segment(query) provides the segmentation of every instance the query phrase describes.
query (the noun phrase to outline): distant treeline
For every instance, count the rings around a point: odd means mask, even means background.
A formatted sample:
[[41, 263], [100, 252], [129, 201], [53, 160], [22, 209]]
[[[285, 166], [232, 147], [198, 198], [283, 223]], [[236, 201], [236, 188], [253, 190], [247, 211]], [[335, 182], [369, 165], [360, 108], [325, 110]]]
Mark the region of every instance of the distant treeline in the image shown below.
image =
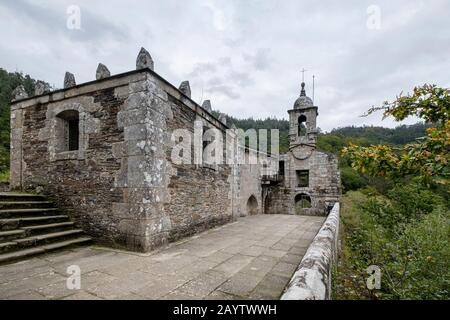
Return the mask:
[[[387, 144], [400, 145], [412, 142], [417, 138], [426, 135], [426, 129], [431, 126], [422, 123], [418, 123], [413, 125], [402, 125], [392, 129], [378, 126], [366, 126], [360, 127], [350, 126], [334, 129], [328, 133], [319, 133], [318, 147], [323, 150], [329, 152], [337, 153], [350, 142], [361, 145], [382, 144]], [[289, 121], [282, 119], [271, 118], [261, 119], [255, 119], [251, 118], [243, 119], [239, 119], [227, 115], [227, 122], [229, 125], [234, 124], [235, 126], [244, 130], [251, 129], [280, 129], [280, 152], [286, 152], [289, 147], [288, 132], [289, 134]]]

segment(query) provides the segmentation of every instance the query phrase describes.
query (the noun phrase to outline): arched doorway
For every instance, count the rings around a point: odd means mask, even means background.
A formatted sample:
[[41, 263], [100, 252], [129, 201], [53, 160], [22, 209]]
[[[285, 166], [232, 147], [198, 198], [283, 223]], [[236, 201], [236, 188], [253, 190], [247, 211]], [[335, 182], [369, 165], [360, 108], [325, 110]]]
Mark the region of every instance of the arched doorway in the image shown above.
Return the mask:
[[306, 208], [307, 209], [308, 209], [312, 207], [311, 200], [310, 196], [306, 194], [302, 193], [295, 196], [295, 213], [298, 214], [302, 214]]
[[251, 196], [250, 196], [247, 202], [247, 214], [250, 215], [256, 215], [258, 212], [258, 203], [255, 196], [253, 195]]

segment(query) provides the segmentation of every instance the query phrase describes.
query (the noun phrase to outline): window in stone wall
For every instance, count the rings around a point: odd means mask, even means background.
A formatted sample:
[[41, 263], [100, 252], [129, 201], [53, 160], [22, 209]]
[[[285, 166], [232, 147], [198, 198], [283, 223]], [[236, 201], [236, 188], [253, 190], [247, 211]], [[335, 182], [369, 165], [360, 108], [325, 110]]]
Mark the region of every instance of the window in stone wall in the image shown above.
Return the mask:
[[298, 136], [306, 136], [307, 130], [306, 123], [307, 119], [305, 115], [300, 115], [298, 119]]
[[309, 187], [309, 170], [298, 170], [296, 171], [297, 177], [297, 186], [300, 187]]
[[74, 110], [67, 110], [62, 112], [57, 115], [58, 123], [56, 128], [58, 141], [58, 152], [69, 151], [75, 151], [79, 149], [79, 115], [78, 111]]
[[285, 162], [283, 161], [279, 161], [279, 173], [277, 173], [281, 176], [284, 176], [285, 172]]

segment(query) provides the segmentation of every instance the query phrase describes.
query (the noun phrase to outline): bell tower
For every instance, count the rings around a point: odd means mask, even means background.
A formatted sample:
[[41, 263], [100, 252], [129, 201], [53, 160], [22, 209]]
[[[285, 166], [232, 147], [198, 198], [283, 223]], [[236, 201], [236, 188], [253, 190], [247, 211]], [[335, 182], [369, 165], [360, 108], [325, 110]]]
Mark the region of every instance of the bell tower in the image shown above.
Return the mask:
[[288, 110], [290, 122], [289, 139], [290, 145], [290, 149], [296, 148], [298, 146], [307, 146], [315, 148], [316, 147], [318, 131], [316, 127], [316, 121], [318, 114], [318, 107], [313, 105], [312, 99], [306, 96], [305, 87], [305, 83], [301, 82], [301, 90], [299, 98], [294, 102], [294, 109]]

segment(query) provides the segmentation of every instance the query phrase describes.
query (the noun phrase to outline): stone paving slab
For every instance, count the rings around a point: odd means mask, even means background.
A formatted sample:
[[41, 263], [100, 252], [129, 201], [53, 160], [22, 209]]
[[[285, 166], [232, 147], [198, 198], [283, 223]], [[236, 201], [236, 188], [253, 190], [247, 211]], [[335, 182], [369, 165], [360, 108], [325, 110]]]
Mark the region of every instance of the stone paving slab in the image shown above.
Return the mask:
[[[145, 299], [215, 299], [219, 300], [246, 299], [278, 299], [281, 295], [315, 235], [324, 221], [326, 217], [282, 215], [257, 215], [238, 219], [238, 221], [168, 245], [161, 249], [147, 254], [132, 253], [91, 246], [48, 254], [12, 264], [0, 266], [0, 299], [27, 299], [31, 300], [48, 299], [88, 299], [118, 299], [122, 300]], [[67, 266], [78, 265], [81, 271], [81, 288], [77, 290], [67, 289]]]

